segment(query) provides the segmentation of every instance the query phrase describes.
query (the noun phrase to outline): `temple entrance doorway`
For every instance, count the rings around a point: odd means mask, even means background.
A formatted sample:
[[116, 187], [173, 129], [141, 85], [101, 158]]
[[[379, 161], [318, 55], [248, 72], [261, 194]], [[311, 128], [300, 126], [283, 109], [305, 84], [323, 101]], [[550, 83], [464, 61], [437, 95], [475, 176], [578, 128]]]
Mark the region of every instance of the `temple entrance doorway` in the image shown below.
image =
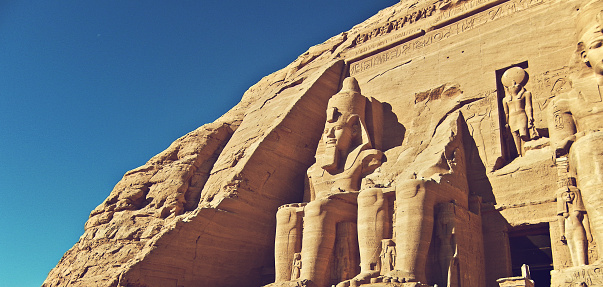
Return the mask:
[[553, 264], [549, 226], [547, 222], [542, 224], [531, 225], [514, 228], [509, 233], [509, 238], [511, 254], [513, 276], [522, 276], [521, 270], [522, 264], [526, 264], [530, 267], [531, 279], [535, 281], [535, 286], [550, 286], [551, 282], [550, 271], [553, 271]]

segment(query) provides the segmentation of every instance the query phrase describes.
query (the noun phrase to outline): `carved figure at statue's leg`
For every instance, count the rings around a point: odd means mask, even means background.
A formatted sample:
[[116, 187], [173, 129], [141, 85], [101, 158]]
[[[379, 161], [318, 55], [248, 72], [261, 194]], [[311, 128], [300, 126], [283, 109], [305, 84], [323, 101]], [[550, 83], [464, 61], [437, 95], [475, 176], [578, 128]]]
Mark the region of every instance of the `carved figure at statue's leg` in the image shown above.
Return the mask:
[[450, 259], [447, 279], [446, 286], [449, 287], [455, 287], [460, 286], [460, 279], [458, 253], [458, 246], [455, 246], [455, 250], [453, 255]]
[[304, 223], [301, 258], [303, 258], [303, 265], [300, 278], [309, 280], [312, 286], [320, 287], [329, 285], [330, 273], [329, 264], [334, 250], [337, 223], [344, 221], [356, 221], [357, 206], [342, 200], [332, 199], [320, 199], [311, 202], [306, 205], [304, 209]]
[[574, 266], [581, 266], [587, 264], [587, 239], [585, 230], [582, 223], [583, 215], [580, 211], [573, 211], [566, 220], [567, 221], [566, 226], [566, 232], [568, 245]]
[[427, 282], [425, 271], [428, 250], [431, 242], [434, 224], [434, 214], [435, 196], [425, 190], [424, 181], [420, 180], [410, 180], [397, 186], [396, 195], [397, 204], [396, 215], [396, 224], [395, 226], [396, 234], [404, 240], [397, 240], [396, 245], [397, 253], [395, 270], [391, 275], [407, 282]]
[[275, 274], [275, 282], [280, 282], [292, 280], [292, 275], [291, 273], [294, 254], [301, 249], [301, 233], [302, 221], [301, 217], [303, 213], [303, 208], [295, 205], [286, 205], [279, 208], [277, 212], [277, 227], [275, 239], [275, 261], [276, 265]]
[[453, 264], [453, 259], [456, 247], [455, 230], [455, 222], [454, 203], [446, 203], [440, 205], [439, 207], [438, 217], [436, 221], [436, 235], [439, 240], [439, 261], [441, 272], [441, 277], [443, 281], [447, 281], [447, 278], [450, 278], [452, 269], [451, 264]]

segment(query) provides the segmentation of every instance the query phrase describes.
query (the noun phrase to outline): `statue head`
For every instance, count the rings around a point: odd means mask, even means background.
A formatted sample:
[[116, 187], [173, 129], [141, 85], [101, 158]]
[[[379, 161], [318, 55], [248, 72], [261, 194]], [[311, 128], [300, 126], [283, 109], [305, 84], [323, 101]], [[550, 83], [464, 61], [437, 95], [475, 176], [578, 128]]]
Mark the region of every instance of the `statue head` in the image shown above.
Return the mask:
[[599, 75], [603, 75], [603, 1], [597, 0], [589, 2], [581, 8], [577, 20], [577, 37], [578, 39], [577, 50], [582, 60], [587, 66], [591, 68], [594, 73]]
[[576, 188], [572, 186], [571, 187], [559, 188], [557, 191], [557, 195], [558, 201], [564, 202], [571, 203], [575, 200], [576, 196]]
[[518, 67], [513, 67], [506, 70], [501, 77], [501, 81], [507, 93], [512, 94], [517, 94], [523, 87], [527, 81], [527, 74], [522, 68]]
[[362, 96], [357, 81], [353, 78], [346, 78], [343, 83], [342, 89], [329, 100], [327, 110], [327, 118], [323, 135], [322, 140], [325, 146], [324, 153], [319, 159], [322, 168], [329, 172], [333, 172], [341, 168], [346, 159], [351, 152], [359, 147], [370, 147], [370, 140], [364, 124], [366, 97]]

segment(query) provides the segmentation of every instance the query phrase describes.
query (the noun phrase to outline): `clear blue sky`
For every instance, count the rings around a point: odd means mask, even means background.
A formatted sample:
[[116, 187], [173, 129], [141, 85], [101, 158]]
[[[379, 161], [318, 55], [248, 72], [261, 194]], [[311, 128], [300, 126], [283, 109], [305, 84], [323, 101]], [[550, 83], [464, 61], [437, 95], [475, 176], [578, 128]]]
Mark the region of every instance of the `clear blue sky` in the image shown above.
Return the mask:
[[224, 0], [208, 1], [136, 1], [130, 0], [74, 1], [22, 1], [0, 0], [0, 286], [39, 286], [64, 253], [79, 239], [90, 211], [103, 201], [125, 172], [141, 165], [176, 139], [204, 124], [213, 121], [237, 103], [246, 89], [264, 76], [284, 67], [313, 45], [318, 44], [375, 14], [379, 10], [399, 2], [394, 0], [289, 0], [239, 1]]

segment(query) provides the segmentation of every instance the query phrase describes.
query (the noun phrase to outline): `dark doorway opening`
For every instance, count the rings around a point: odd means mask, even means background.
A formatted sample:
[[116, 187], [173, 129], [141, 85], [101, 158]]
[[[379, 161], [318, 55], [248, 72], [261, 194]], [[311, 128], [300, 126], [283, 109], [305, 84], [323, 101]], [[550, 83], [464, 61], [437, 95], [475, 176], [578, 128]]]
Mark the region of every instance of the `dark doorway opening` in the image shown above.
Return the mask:
[[548, 287], [551, 283], [550, 271], [553, 271], [553, 263], [549, 227], [548, 223], [524, 226], [520, 228], [516, 228], [509, 232], [509, 238], [511, 253], [513, 276], [521, 276], [521, 266], [526, 263], [529, 266], [532, 280], [534, 280], [536, 287]]

